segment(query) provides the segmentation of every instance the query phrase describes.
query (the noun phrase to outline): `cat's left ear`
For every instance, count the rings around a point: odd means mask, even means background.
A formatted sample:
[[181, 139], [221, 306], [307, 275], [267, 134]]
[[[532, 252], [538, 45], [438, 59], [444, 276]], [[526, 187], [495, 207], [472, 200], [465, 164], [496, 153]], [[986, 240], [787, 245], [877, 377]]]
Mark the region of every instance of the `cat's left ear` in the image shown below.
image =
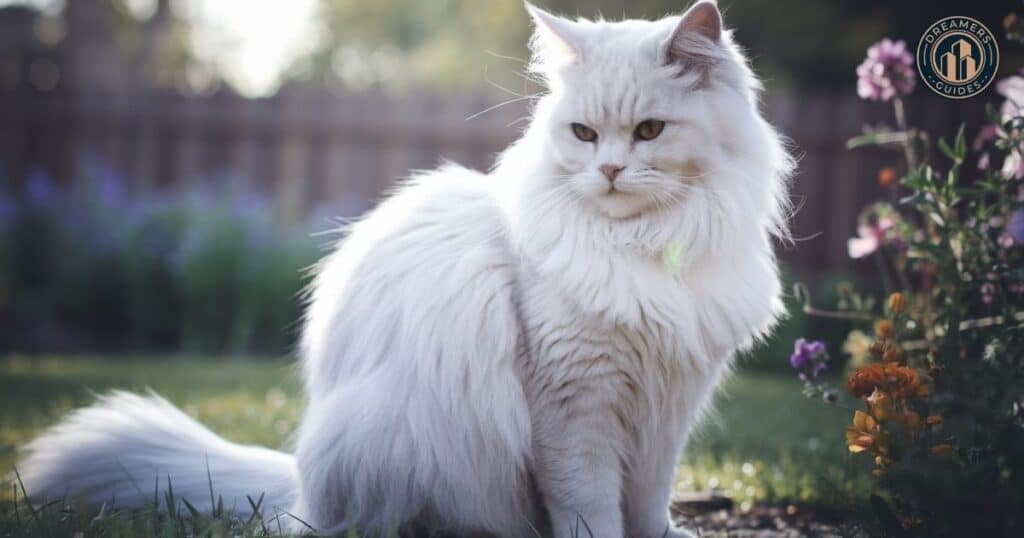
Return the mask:
[[714, 0], [701, 0], [683, 14], [677, 26], [669, 37], [665, 44], [664, 55], [666, 63], [671, 63], [708, 68], [714, 65], [721, 52], [723, 26], [721, 14]]
[[534, 22], [535, 31], [530, 43], [530, 47], [533, 53], [535, 62], [539, 64], [553, 67], [579, 61], [582, 56], [580, 45], [581, 39], [576, 22], [556, 16], [533, 5], [528, 2], [524, 2], [525, 7]]

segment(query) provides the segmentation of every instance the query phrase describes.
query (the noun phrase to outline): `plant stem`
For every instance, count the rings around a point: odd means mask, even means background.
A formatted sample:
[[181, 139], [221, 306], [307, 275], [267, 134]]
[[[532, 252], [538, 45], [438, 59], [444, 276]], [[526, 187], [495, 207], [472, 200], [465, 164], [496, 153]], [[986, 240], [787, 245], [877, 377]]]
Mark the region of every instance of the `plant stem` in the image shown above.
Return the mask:
[[917, 168], [917, 162], [914, 147], [914, 141], [916, 137], [916, 132], [909, 129], [907, 122], [904, 105], [902, 99], [897, 95], [893, 101], [896, 121], [900, 130], [907, 134], [902, 142], [905, 157], [909, 171]]

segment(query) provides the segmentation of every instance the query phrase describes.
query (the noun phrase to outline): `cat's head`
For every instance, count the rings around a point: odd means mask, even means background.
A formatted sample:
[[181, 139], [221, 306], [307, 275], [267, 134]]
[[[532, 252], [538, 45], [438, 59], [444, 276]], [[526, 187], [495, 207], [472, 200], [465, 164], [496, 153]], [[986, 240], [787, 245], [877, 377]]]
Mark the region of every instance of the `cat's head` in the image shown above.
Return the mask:
[[656, 212], [687, 213], [698, 227], [707, 219], [729, 220], [744, 211], [747, 218], [763, 218], [766, 229], [783, 229], [784, 179], [790, 162], [776, 134], [761, 118], [756, 106], [760, 85], [732, 40], [714, 1], [701, 0], [682, 15], [656, 20], [597, 21], [564, 19], [527, 4], [536, 28], [531, 44], [533, 55], [531, 70], [544, 78], [551, 92], [538, 102], [530, 137], [545, 137], [544, 147], [555, 167], [550, 182], [554, 188], [565, 189], [597, 215], [614, 220], [629, 220]]

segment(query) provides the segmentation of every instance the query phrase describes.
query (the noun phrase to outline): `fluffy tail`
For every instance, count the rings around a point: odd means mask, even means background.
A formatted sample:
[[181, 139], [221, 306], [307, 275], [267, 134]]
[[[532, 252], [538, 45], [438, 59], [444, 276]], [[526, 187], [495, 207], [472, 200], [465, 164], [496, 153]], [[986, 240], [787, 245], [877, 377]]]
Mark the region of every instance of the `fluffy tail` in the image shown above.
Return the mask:
[[233, 509], [241, 516], [251, 512], [248, 496], [255, 500], [263, 495], [263, 507], [270, 513], [290, 510], [297, 491], [297, 472], [293, 456], [260, 447], [235, 444], [221, 438], [155, 394], [144, 396], [115, 391], [90, 407], [78, 410], [27, 446], [27, 456], [17, 467], [30, 498], [36, 500], [66, 497], [97, 505], [107, 503], [126, 508], [142, 507], [153, 502], [155, 492], [161, 504], [169, 481], [176, 499], [186, 499], [199, 509], [211, 508], [211, 485], [214, 497], [222, 497], [225, 509]]

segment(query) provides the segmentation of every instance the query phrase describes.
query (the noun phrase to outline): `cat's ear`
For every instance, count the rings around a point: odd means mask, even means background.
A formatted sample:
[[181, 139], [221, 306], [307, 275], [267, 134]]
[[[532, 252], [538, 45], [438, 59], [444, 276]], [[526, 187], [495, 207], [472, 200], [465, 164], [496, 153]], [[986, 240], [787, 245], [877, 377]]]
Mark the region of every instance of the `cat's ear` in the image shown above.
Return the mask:
[[721, 14], [714, 0], [701, 0], [684, 13], [665, 45], [665, 57], [666, 63], [709, 68], [721, 57], [721, 50], [723, 26]]
[[580, 45], [580, 37], [576, 22], [556, 16], [533, 5], [528, 2], [524, 2], [525, 8], [534, 22], [535, 30], [530, 42], [530, 47], [534, 56], [534, 62], [540, 65], [553, 66], [565, 65], [580, 60], [582, 56]]

